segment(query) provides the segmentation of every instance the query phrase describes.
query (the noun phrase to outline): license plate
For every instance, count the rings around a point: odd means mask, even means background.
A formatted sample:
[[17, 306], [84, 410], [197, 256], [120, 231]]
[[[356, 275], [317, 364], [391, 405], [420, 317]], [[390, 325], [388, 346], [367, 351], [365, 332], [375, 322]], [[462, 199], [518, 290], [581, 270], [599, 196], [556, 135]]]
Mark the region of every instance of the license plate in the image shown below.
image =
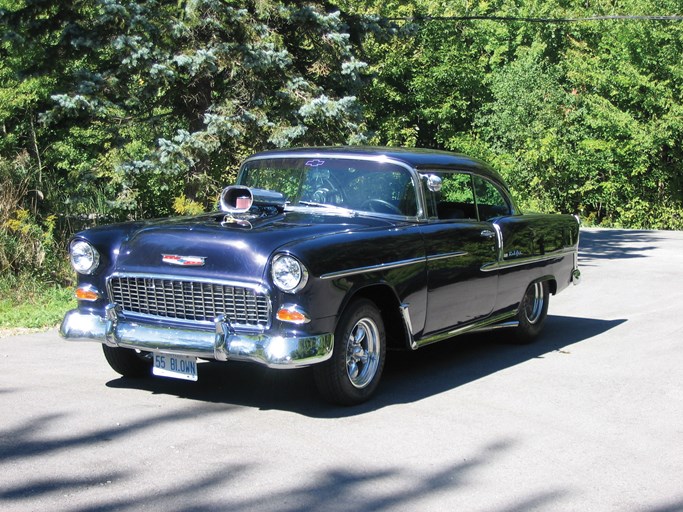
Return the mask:
[[198, 381], [197, 366], [197, 362], [196, 357], [190, 357], [164, 353], [153, 353], [153, 375], [162, 376], [175, 378], [194, 381]]

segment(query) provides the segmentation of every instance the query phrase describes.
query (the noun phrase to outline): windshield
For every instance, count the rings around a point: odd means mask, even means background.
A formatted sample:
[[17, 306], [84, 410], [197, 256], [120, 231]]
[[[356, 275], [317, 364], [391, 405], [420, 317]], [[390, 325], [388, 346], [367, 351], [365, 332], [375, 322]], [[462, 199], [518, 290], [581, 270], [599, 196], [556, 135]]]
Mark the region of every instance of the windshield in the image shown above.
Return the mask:
[[415, 185], [409, 170], [399, 165], [387, 162], [334, 158], [274, 158], [272, 159], [258, 159], [246, 162], [242, 168], [238, 181], [238, 185], [281, 192], [285, 197], [289, 206], [314, 207], [324, 206], [350, 209], [356, 211], [409, 216], [417, 216], [417, 202]]

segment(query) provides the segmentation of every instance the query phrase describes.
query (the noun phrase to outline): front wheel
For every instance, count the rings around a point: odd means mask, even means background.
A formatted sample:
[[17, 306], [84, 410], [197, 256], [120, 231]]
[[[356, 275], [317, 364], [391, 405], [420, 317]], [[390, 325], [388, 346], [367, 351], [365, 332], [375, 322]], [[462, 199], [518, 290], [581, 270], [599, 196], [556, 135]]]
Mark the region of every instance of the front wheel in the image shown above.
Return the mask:
[[547, 314], [549, 302], [549, 290], [547, 282], [537, 282], [529, 285], [520, 303], [517, 318], [519, 325], [514, 332], [514, 341], [518, 343], [529, 343], [535, 339], [540, 333], [543, 327]]
[[333, 355], [329, 360], [314, 367], [314, 375], [317, 386], [324, 399], [332, 403], [342, 405], [355, 405], [368, 400], [375, 391], [379, 383], [384, 366], [386, 350], [386, 336], [382, 318], [380, 312], [373, 302], [362, 298], [350, 304], [341, 317], [335, 332]]
[[112, 369], [121, 375], [128, 377], [144, 377], [149, 376], [152, 363], [149, 353], [138, 352], [131, 349], [116, 347], [111, 347], [103, 344], [102, 346], [105, 358]]

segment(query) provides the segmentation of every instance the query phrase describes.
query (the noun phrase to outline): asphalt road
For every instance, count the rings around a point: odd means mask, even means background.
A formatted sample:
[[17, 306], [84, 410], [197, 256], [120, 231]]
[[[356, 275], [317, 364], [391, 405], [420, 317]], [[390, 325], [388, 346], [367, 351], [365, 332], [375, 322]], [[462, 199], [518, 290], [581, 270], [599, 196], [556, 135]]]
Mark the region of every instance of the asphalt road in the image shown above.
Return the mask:
[[545, 333], [537, 343], [521, 347], [502, 344], [491, 334], [453, 340], [406, 355], [391, 354], [379, 393], [371, 403], [355, 408], [333, 408], [319, 401], [307, 370], [282, 373], [239, 364], [201, 364], [199, 383], [163, 379], [125, 380], [107, 367], [98, 344], [63, 342], [54, 331], [0, 338], [0, 509], [4, 511], [57, 510], [161, 510], [165, 512], [201, 510], [478, 511], [683, 511], [683, 233], [587, 230], [581, 235], [583, 283], [552, 298]]

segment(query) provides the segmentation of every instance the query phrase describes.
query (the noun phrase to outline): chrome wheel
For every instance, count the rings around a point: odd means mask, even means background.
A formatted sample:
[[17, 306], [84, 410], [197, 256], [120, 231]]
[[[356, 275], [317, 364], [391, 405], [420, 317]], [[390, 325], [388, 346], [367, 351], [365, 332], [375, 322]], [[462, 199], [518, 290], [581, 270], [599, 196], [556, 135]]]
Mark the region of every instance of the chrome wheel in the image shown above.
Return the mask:
[[540, 334], [547, 316], [549, 301], [549, 283], [546, 281], [529, 284], [525, 292], [519, 305], [517, 316], [518, 326], [513, 332], [512, 341], [516, 343], [528, 343], [532, 341]]
[[536, 324], [543, 316], [545, 301], [544, 284], [539, 282], [529, 286], [525, 294], [522, 307], [525, 317], [529, 324]]
[[371, 318], [363, 318], [355, 324], [347, 340], [346, 349], [346, 367], [349, 380], [354, 387], [360, 389], [366, 387], [373, 379], [379, 366], [379, 361], [380, 337], [378, 327]]
[[386, 354], [386, 336], [383, 318], [375, 303], [363, 297], [350, 303], [342, 314], [335, 330], [333, 355], [327, 362], [314, 365], [314, 375], [317, 386], [323, 398], [331, 403], [343, 405], [356, 405], [368, 400], [374, 393], [380, 382]]

